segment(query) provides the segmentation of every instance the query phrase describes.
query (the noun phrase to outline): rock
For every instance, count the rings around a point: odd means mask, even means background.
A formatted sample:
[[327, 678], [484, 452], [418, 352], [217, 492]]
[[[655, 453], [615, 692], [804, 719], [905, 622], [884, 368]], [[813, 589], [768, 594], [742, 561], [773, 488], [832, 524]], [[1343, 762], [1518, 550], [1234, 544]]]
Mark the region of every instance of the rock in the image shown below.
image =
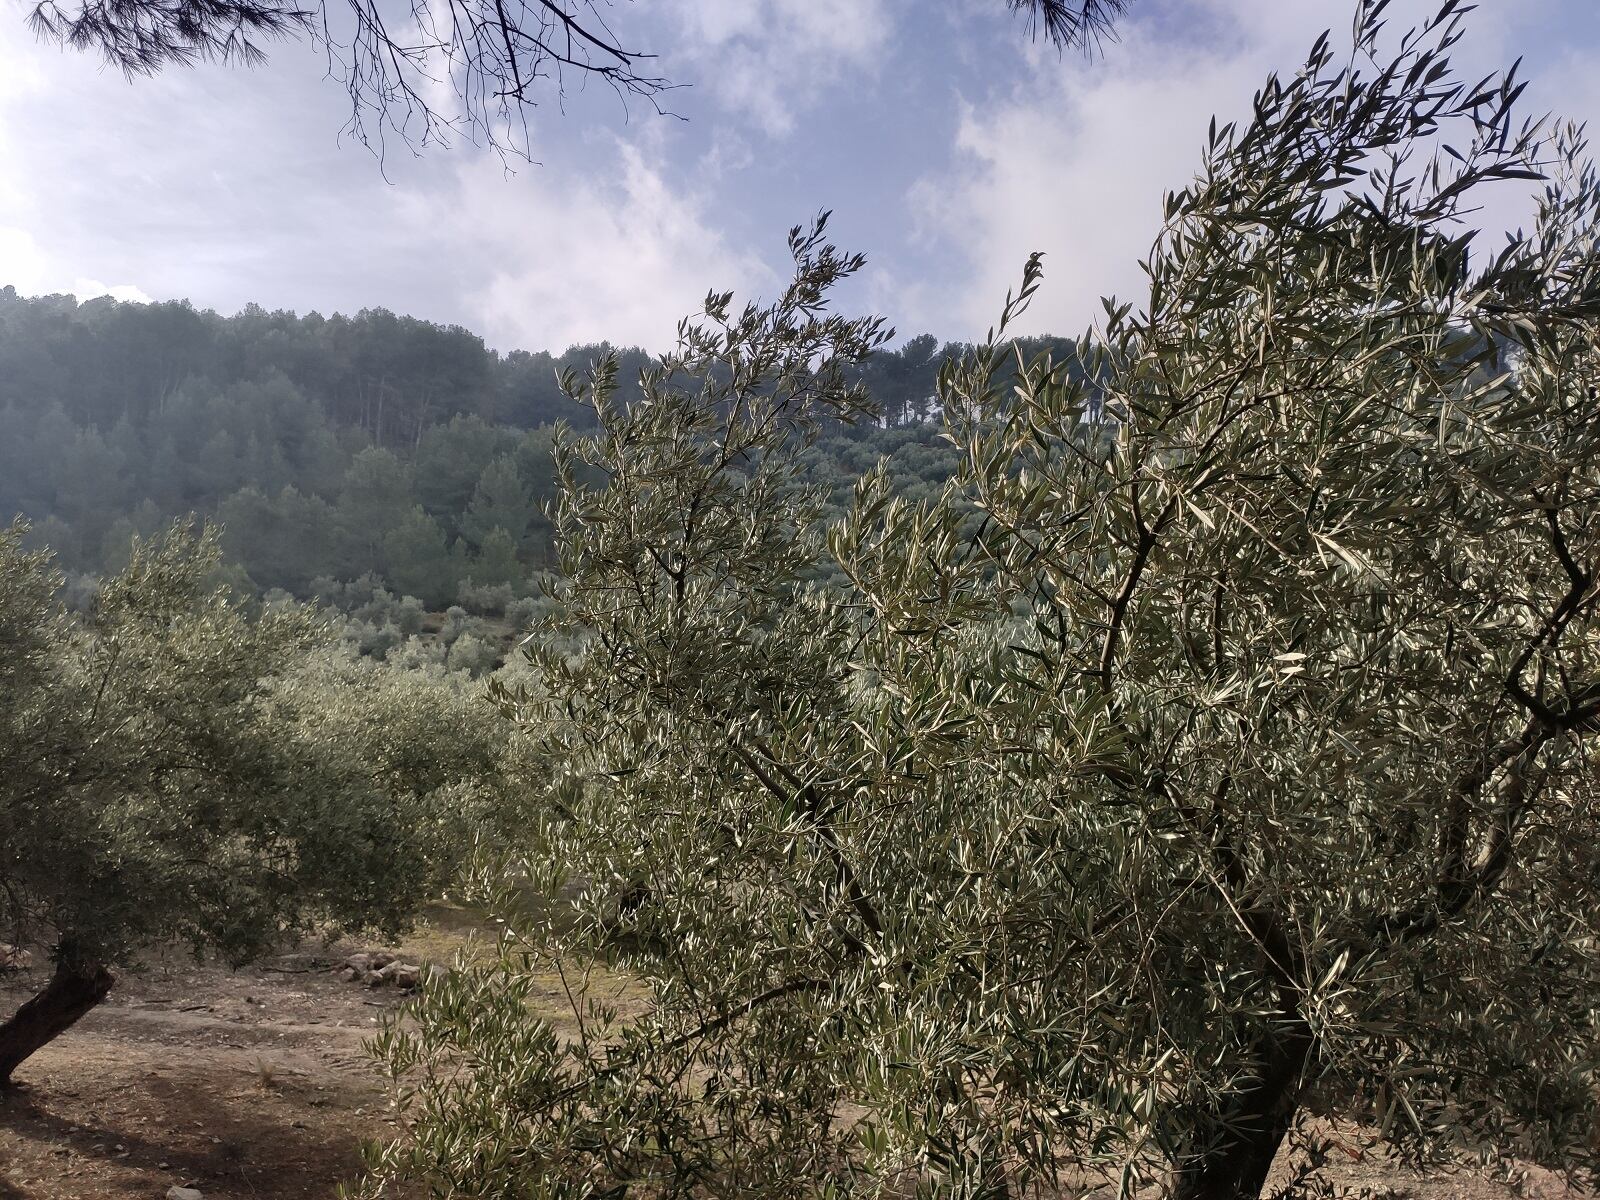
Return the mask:
[[204, 1194], [197, 1189], [180, 1186], [172, 1186], [166, 1194], [166, 1200], [204, 1200]]
[[0, 969], [26, 969], [32, 965], [33, 956], [29, 950], [10, 944], [0, 943]]
[[352, 955], [340, 970], [342, 978], [374, 988], [392, 985], [408, 990], [413, 989], [420, 985], [426, 968], [405, 962], [396, 955], [386, 952], [375, 952], [370, 954]]

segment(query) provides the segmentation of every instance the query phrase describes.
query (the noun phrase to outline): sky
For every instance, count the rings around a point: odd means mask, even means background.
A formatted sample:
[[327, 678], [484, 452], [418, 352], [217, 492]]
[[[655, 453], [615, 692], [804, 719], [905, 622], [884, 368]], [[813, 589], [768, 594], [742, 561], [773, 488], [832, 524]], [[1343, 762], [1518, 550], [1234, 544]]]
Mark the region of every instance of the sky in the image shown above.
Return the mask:
[[[1031, 250], [1045, 251], [1046, 282], [1022, 332], [1077, 333], [1097, 315], [1101, 295], [1136, 293], [1139, 261], [1158, 230], [1163, 194], [1193, 175], [1210, 117], [1241, 118], [1269, 71], [1292, 72], [1323, 28], [1348, 41], [1352, 0], [1135, 0], [1116, 37], [1091, 57], [1035, 44], [1002, 0], [615, 0], [612, 23], [622, 40], [657, 52], [660, 72], [680, 85], [663, 99], [667, 117], [598, 88], [545, 97], [529, 118], [534, 162], [510, 163], [465, 139], [416, 153], [391, 139], [381, 159], [343, 132], [350, 102], [314, 46], [276, 44], [265, 67], [201, 66], [130, 81], [90, 56], [36, 41], [17, 2], [0, 9], [0, 280], [25, 293], [187, 301], [228, 314], [246, 305], [327, 313], [379, 307], [477, 331], [495, 349], [559, 349], [600, 339], [661, 351], [709, 289], [771, 295], [786, 277], [785, 231], [827, 208], [836, 241], [868, 255], [868, 269], [840, 302], [884, 315], [906, 336], [926, 331], [948, 340], [983, 336]], [[1600, 122], [1600, 0], [1481, 0], [1455, 60], [1474, 79], [1522, 58], [1527, 112]], [[1436, 8], [1437, 0], [1397, 0], [1389, 21], [1400, 27]], [[1525, 203], [1513, 195], [1484, 222], [1514, 225]]]

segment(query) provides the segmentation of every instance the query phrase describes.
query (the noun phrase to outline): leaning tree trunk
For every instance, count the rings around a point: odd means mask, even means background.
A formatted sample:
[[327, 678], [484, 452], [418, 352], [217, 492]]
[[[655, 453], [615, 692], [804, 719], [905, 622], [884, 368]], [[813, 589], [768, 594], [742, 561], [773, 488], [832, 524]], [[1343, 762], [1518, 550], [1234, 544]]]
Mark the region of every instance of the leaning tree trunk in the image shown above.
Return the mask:
[[0, 1087], [9, 1086], [15, 1069], [38, 1050], [69, 1028], [101, 1002], [114, 985], [114, 976], [102, 963], [79, 954], [71, 945], [64, 944], [57, 949], [55, 971], [47, 986], [22, 1005], [10, 1019], [0, 1026]]
[[1178, 1168], [1173, 1200], [1257, 1200], [1264, 1188], [1269, 1170], [1298, 1112], [1303, 1072], [1311, 1054], [1314, 1038], [1308, 1025], [1293, 1012], [1273, 1037], [1257, 1046], [1257, 1077], [1253, 1085], [1234, 1093], [1226, 1109], [1227, 1129], [1223, 1136]]

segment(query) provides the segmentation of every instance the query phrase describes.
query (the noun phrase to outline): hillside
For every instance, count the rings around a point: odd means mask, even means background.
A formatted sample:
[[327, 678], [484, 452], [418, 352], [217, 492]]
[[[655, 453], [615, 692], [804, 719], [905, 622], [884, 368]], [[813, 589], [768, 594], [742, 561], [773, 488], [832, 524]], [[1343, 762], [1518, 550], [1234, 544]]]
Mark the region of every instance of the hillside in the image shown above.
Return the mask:
[[[561, 392], [560, 373], [584, 370], [611, 346], [573, 346], [561, 353], [491, 350], [473, 333], [372, 309], [347, 317], [247, 309], [229, 318], [180, 303], [140, 304], [57, 296], [26, 298], [0, 290], [0, 516], [25, 515], [71, 573], [93, 575], [121, 567], [131, 535], [154, 533], [174, 517], [192, 513], [222, 521], [238, 585], [251, 593], [280, 588], [304, 597], [367, 576], [436, 610], [461, 600], [463, 585], [529, 594], [529, 577], [548, 562], [550, 530], [541, 510], [554, 492], [549, 450], [556, 422], [583, 428], [593, 415]], [[950, 462], [929, 424], [935, 375], [945, 356], [960, 351], [922, 335], [868, 362], [864, 377], [884, 415], [880, 426], [832, 429], [813, 457], [813, 477], [843, 499], [857, 474], [886, 453], [914, 487], [942, 482]], [[651, 361], [640, 349], [619, 351], [622, 380], [633, 380]]]

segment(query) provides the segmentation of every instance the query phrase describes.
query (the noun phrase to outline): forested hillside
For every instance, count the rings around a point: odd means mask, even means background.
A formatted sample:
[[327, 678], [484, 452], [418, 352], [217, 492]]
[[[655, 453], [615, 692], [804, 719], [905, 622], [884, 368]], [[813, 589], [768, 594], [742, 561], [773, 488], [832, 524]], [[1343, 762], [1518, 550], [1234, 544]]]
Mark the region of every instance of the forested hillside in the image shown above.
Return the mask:
[[[0, 290], [0, 515], [29, 517], [34, 542], [51, 546], [69, 573], [96, 575], [123, 565], [132, 534], [150, 534], [188, 512], [219, 518], [239, 584], [254, 590], [284, 589], [303, 597], [367, 575], [436, 609], [486, 589], [520, 595], [549, 557], [549, 528], [541, 510], [553, 493], [550, 447], [554, 423], [588, 426], [594, 415], [561, 392], [560, 372], [583, 369], [612, 347], [574, 346], [561, 353], [491, 350], [473, 333], [371, 308], [350, 317], [247, 309], [229, 318], [179, 302], [139, 304], [58, 296], [25, 298]], [[895, 475], [914, 492], [948, 477], [951, 459], [928, 423], [939, 365], [960, 349], [923, 335], [875, 356], [860, 371], [883, 415], [879, 424], [827, 429], [812, 454], [811, 473], [843, 502], [854, 479], [882, 454], [893, 454]], [[625, 396], [650, 356], [633, 348], [619, 353]]]

